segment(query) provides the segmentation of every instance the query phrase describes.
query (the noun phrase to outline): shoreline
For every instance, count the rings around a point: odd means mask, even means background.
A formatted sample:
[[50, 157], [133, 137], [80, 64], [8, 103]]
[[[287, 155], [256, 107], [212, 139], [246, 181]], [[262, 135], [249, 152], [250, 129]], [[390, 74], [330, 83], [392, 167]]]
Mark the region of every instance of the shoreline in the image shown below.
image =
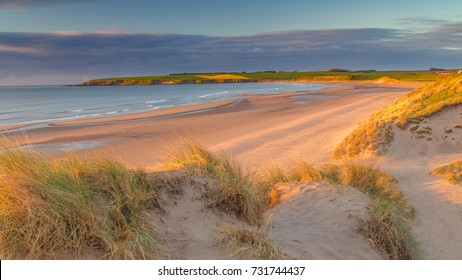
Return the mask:
[[78, 154], [89, 155], [99, 153], [119, 157], [132, 166], [153, 166], [160, 161], [158, 152], [177, 143], [181, 135], [192, 134], [213, 150], [222, 150], [245, 162], [250, 167], [257, 162], [276, 159], [280, 161], [299, 156], [307, 156], [314, 160], [330, 161], [330, 150], [355, 126], [372, 112], [415, 88], [416, 84], [395, 85], [364, 83], [338, 83], [337, 86], [312, 91], [265, 95], [255, 95], [240, 99], [175, 107], [147, 112], [100, 118], [57, 123], [44, 127], [28, 129], [25, 136], [14, 132], [10, 132], [10, 137], [15, 135], [19, 144], [53, 144], [78, 143], [82, 141], [97, 141], [103, 144], [91, 149], [78, 150]]
[[[263, 95], [248, 93], [242, 94], [242, 98], [237, 98], [219, 101], [215, 101], [202, 103], [177, 105], [161, 109], [144, 111], [143, 112], [129, 113], [111, 116], [91, 117], [66, 121], [38, 122], [34, 121], [23, 123], [0, 125], [0, 133], [14, 133], [28, 127], [36, 127], [32, 129], [48, 127], [60, 126], [83, 125], [134, 121], [147, 119], [171, 117], [183, 114], [192, 114], [207, 110], [213, 110], [218, 109], [224, 106], [232, 106], [243, 99], [256, 96], [285, 96], [315, 93], [322, 93], [330, 88], [335, 88], [347, 86], [373, 85], [379, 87], [383, 85], [387, 87], [414, 88], [422, 83], [387, 83], [367, 81], [322, 81], [318, 84], [330, 85], [324, 88], [313, 90], [289, 91], [273, 94], [261, 94]], [[316, 81], [268, 81], [267, 83], [277, 82], [298, 83], [316, 83]]]
[[118, 116], [102, 117], [88, 118], [76, 120], [50, 123], [48, 126], [52, 127], [57, 126], [71, 126], [90, 125], [112, 123], [120, 123], [134, 121], [146, 120], [158, 118], [165, 118], [183, 115], [193, 114], [218, 109], [225, 107], [232, 106], [239, 102], [242, 99], [231, 99], [229, 100], [219, 101], [196, 104], [174, 106], [162, 109], [149, 111], [125, 114], [117, 115]]
[[[159, 107], [139, 109], [141, 108], [130, 108], [125, 110], [113, 109], [107, 109], [112, 112], [107, 112], [95, 114], [85, 111], [84, 116], [74, 115], [59, 116], [51, 115], [45, 115], [41, 116], [37, 119], [26, 119], [22, 121], [0, 124], [0, 133], [13, 132], [25, 128], [39, 128], [49, 126], [53, 126], [57, 124], [68, 124], [73, 122], [78, 123], [92, 123], [109, 121], [109, 119], [122, 120], [127, 116], [132, 119], [149, 117], [158, 117], [162, 115], [166, 115], [177, 114], [180, 109], [182, 113], [193, 111], [218, 107], [224, 104], [223, 102], [233, 102], [239, 99], [260, 94], [254, 93], [250, 89], [250, 93], [233, 94], [220, 99], [210, 100], [197, 98], [192, 101], [184, 100], [178, 104], [178, 102], [169, 103], [169, 101], [164, 105]], [[262, 95], [269, 95], [290, 93], [296, 90], [288, 89], [282, 89], [278, 92], [259, 93]], [[314, 85], [315, 88], [323, 88], [331, 86], [326, 83], [302, 83], [305, 84]], [[310, 89], [302, 89], [305, 91]], [[82, 111], [82, 109], [76, 111]], [[306, 87], [311, 88], [311, 86]]]

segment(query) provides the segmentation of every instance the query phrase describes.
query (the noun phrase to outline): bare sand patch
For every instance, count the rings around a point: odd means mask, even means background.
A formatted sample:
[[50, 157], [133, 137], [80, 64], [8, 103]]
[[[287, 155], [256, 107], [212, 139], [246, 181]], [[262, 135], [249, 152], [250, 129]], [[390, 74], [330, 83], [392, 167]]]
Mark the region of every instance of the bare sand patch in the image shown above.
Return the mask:
[[269, 237], [277, 244], [284, 248], [285, 253], [296, 259], [383, 259], [374, 249], [369, 242], [357, 233], [361, 219], [368, 216], [367, 206], [368, 202], [367, 196], [351, 187], [341, 186], [332, 186], [325, 183], [300, 183], [280, 186], [282, 193], [282, 202], [266, 214], [269, 225]]

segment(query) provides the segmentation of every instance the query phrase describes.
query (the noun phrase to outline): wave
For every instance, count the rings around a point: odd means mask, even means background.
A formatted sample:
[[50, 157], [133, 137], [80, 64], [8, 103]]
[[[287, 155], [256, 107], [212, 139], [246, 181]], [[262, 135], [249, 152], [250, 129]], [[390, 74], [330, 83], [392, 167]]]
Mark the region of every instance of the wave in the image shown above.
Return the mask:
[[159, 103], [164, 102], [167, 100], [165, 99], [161, 99], [163, 100], [158, 100], [148, 101], [144, 102], [144, 104], [148, 104]]
[[87, 111], [91, 111], [100, 110], [105, 108], [107, 107], [96, 107], [92, 108], [84, 109]]
[[[80, 119], [85, 118], [92, 118], [123, 113], [130, 111], [130, 109], [121, 109], [121, 110], [98, 113], [91, 114], [77, 115], [64, 117], [52, 118], [39, 119], [20, 122], [8, 123], [0, 123], [0, 125], [23, 125], [40, 124], [45, 123], [43, 124], [50, 123], [64, 121]], [[16, 118], [10, 118], [6, 119], [2, 119], [2, 121], [18, 119]], [[154, 110], [159, 108], [161, 107], [156, 107], [152, 109]], [[67, 111], [68, 113], [72, 111]], [[84, 110], [80, 111], [81, 112]], [[62, 113], [64, 112], [59, 112]]]
[[152, 107], [154, 106], [152, 105], [148, 105], [146, 106], [141, 107], [144, 108], [148, 108], [150, 110], [155, 110], [161, 108], [161, 106]]
[[108, 112], [105, 112], [104, 115], [112, 115], [118, 113], [118, 111], [112, 111]]
[[69, 110], [68, 112], [74, 113], [81, 112], [84, 110], [82, 109], [76, 109], [74, 110]]
[[68, 110], [57, 112], [59, 114], [74, 113], [75, 113], [83, 112], [83, 109], [70, 109], [72, 110]]
[[223, 92], [218, 92], [206, 94], [199, 96], [201, 98], [205, 98], [209, 96], [211, 96], [225, 94], [229, 93], [229, 91], [221, 91]]

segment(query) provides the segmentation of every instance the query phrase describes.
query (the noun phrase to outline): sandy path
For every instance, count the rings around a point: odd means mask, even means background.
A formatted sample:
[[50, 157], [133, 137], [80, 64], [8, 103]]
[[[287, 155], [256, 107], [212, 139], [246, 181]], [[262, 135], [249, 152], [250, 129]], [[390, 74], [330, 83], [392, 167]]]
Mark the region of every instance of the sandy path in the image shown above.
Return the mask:
[[462, 129], [454, 129], [453, 133], [448, 134], [444, 133], [444, 127], [451, 127], [455, 124], [462, 124], [462, 107], [448, 110], [426, 119], [424, 123], [419, 124], [421, 128], [426, 126], [430, 127], [432, 132], [423, 139], [416, 139], [417, 134], [412, 134], [409, 130], [403, 131], [395, 128], [395, 139], [387, 156], [383, 157], [382, 166], [396, 177], [400, 183], [400, 187], [416, 209], [416, 216], [413, 229], [418, 239], [422, 244], [428, 259], [462, 259], [462, 188], [433, 176], [429, 175], [432, 170], [443, 164], [462, 159]]

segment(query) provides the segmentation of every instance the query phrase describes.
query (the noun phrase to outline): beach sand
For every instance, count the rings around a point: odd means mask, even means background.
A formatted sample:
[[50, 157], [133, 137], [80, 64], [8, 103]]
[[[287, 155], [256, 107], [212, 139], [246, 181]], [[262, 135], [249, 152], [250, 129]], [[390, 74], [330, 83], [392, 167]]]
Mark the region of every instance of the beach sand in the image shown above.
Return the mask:
[[[356, 84], [341, 84], [337, 86], [307, 93], [300, 92], [265, 96], [255, 95], [239, 100], [185, 106], [130, 115], [53, 124], [49, 127], [27, 130], [28, 140], [31, 144], [44, 143], [77, 143], [81, 141], [96, 141], [103, 144], [93, 149], [98, 153], [116, 155], [132, 166], [152, 166], [159, 162], [159, 156], [166, 146], [175, 145], [179, 135], [188, 134], [195, 136], [207, 147], [213, 150], [223, 150], [239, 160], [245, 165], [251, 168], [262, 162], [275, 161], [279, 163], [299, 157], [314, 161], [329, 161], [334, 146], [340, 141], [361, 121], [375, 111], [411, 90], [417, 85], [382, 85], [358, 83]], [[19, 136], [19, 142], [27, 142]]]

